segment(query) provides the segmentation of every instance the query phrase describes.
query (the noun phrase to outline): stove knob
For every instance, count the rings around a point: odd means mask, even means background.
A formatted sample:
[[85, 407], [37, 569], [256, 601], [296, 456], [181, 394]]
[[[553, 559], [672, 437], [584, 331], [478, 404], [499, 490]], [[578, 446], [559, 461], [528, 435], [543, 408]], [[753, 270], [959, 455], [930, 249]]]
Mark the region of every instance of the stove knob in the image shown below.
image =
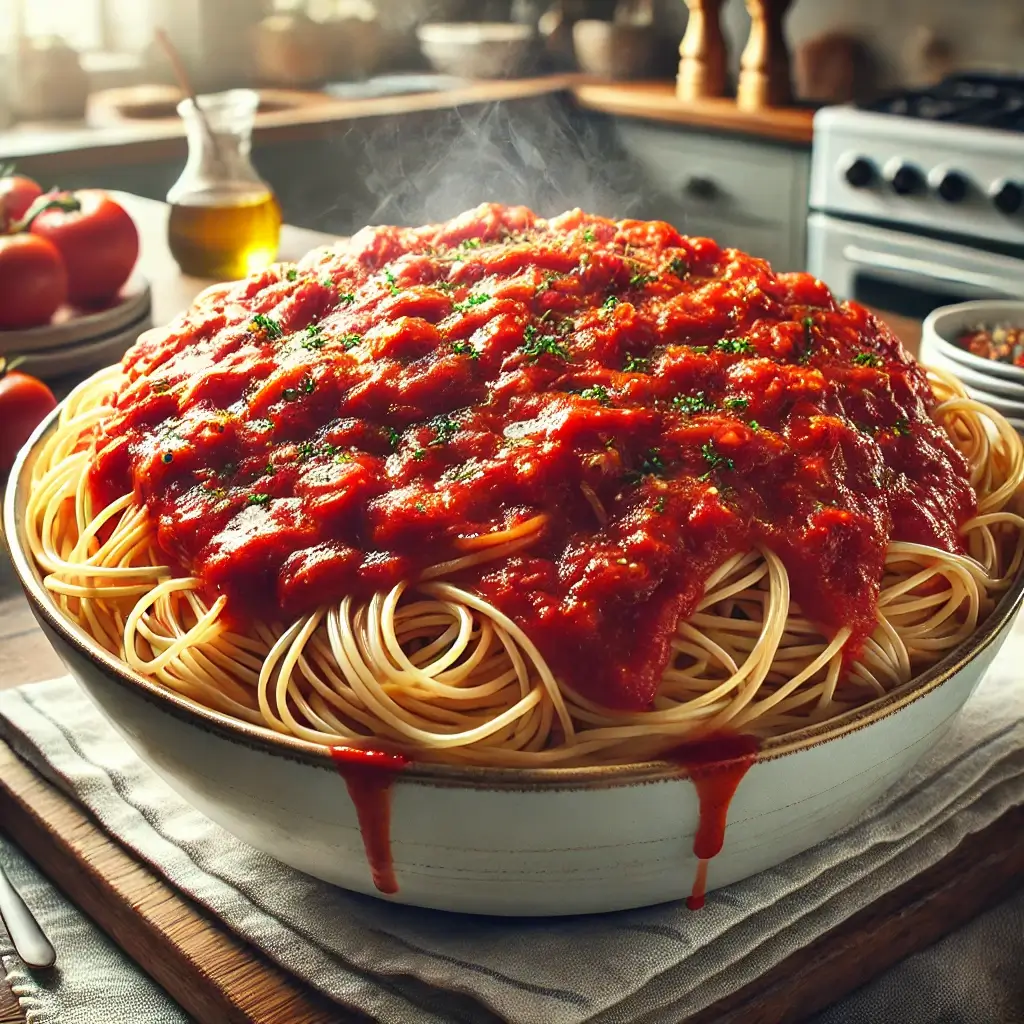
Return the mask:
[[1024, 187], [1015, 182], [1003, 179], [995, 182], [990, 191], [990, 195], [994, 204], [1002, 213], [1010, 215], [1016, 213], [1024, 204]]
[[921, 191], [924, 185], [924, 179], [920, 170], [911, 164], [903, 162], [897, 159], [889, 163], [885, 169], [886, 176], [894, 192], [901, 195], [909, 195]]
[[846, 181], [853, 188], [865, 188], [872, 184], [875, 177], [875, 168], [871, 161], [862, 157], [855, 157], [847, 163], [843, 172]]
[[964, 200], [967, 196], [969, 184], [967, 178], [955, 171], [945, 171], [935, 185], [935, 189], [940, 198], [950, 203], [958, 203]]

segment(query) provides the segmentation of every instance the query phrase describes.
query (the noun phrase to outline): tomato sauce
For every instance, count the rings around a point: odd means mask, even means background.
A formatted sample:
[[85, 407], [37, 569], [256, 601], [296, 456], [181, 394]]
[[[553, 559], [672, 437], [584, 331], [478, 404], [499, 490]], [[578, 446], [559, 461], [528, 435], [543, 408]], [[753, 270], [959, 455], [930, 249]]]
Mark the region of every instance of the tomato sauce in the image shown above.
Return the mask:
[[394, 869], [390, 837], [392, 788], [397, 777], [410, 763], [404, 756], [379, 751], [338, 746], [330, 748], [331, 757], [338, 772], [344, 780], [355, 809], [366, 856], [374, 884], [378, 891], [389, 895], [397, 893], [399, 888]]
[[656, 222], [608, 221], [576, 211], [546, 222], [524, 209], [485, 206], [439, 227], [366, 229], [338, 249], [311, 254], [297, 266], [276, 266], [198, 305], [161, 334], [150, 334], [124, 357], [127, 380], [101, 433], [91, 481], [99, 505], [133, 489], [157, 520], [159, 544], [170, 560], [223, 595], [236, 618], [291, 616], [352, 593], [369, 594], [459, 554], [459, 540], [510, 528], [543, 513], [547, 524], [536, 543], [512, 557], [462, 572], [461, 580], [519, 622], [567, 684], [606, 706], [645, 709], [655, 696], [677, 620], [693, 611], [708, 574], [730, 554], [766, 544], [786, 563], [795, 599], [828, 632], [849, 625], [856, 644], [871, 631], [887, 544], [897, 538], [959, 551], [958, 527], [976, 508], [964, 460], [928, 414], [935, 400], [922, 371], [883, 324], [858, 304], [837, 304], [822, 283], [805, 274], [774, 274], [765, 262]]

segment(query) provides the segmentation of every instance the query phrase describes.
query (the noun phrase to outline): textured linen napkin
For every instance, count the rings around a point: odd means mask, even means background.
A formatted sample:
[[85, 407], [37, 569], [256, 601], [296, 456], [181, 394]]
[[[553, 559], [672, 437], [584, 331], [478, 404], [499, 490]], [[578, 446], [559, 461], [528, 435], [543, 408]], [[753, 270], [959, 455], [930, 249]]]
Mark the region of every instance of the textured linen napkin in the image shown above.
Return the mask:
[[[52, 781], [88, 808], [121, 843], [271, 958], [337, 1000], [384, 1022], [556, 1024], [673, 1024], [736, 990], [841, 921], [939, 860], [970, 832], [982, 829], [1011, 807], [1024, 803], [1024, 687], [1018, 667], [1024, 659], [1024, 626], [1019, 622], [988, 676], [941, 745], [848, 830], [770, 871], [710, 894], [704, 911], [692, 914], [680, 903], [595, 917], [545, 920], [483, 919], [401, 907], [340, 890], [303, 875], [244, 845], [191, 808], [137, 758], [73, 682], [63, 679], [0, 693], [0, 734]], [[132, 1019], [177, 1022], [176, 1016], [145, 1018], [141, 1013]], [[1020, 927], [1019, 916], [1003, 927]]]

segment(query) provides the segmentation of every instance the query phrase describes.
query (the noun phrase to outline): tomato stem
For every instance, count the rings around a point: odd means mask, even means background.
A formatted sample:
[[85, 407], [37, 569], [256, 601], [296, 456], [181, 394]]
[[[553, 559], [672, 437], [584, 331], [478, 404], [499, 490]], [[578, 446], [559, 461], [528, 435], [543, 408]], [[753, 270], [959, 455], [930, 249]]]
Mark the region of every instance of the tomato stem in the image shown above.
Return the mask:
[[36, 199], [26, 212], [23, 218], [12, 226], [11, 233], [19, 233], [29, 230], [36, 217], [49, 210], [58, 209], [69, 213], [81, 211], [81, 205], [78, 199], [71, 193], [61, 193], [51, 192]]

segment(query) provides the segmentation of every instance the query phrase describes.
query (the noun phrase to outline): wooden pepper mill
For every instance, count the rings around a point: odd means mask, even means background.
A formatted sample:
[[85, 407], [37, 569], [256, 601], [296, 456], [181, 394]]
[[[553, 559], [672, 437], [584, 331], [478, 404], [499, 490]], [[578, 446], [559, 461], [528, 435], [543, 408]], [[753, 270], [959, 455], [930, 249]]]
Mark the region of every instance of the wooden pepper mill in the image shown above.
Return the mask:
[[685, 33], [680, 46], [680, 61], [677, 82], [677, 95], [682, 101], [724, 95], [726, 82], [726, 45], [720, 17], [723, 0], [685, 0], [690, 11]]
[[737, 92], [737, 104], [741, 109], [752, 110], [768, 107], [788, 105], [792, 99], [789, 56], [783, 29], [783, 19], [793, 0], [746, 0], [746, 5], [751, 17], [751, 30], [742, 56]]

